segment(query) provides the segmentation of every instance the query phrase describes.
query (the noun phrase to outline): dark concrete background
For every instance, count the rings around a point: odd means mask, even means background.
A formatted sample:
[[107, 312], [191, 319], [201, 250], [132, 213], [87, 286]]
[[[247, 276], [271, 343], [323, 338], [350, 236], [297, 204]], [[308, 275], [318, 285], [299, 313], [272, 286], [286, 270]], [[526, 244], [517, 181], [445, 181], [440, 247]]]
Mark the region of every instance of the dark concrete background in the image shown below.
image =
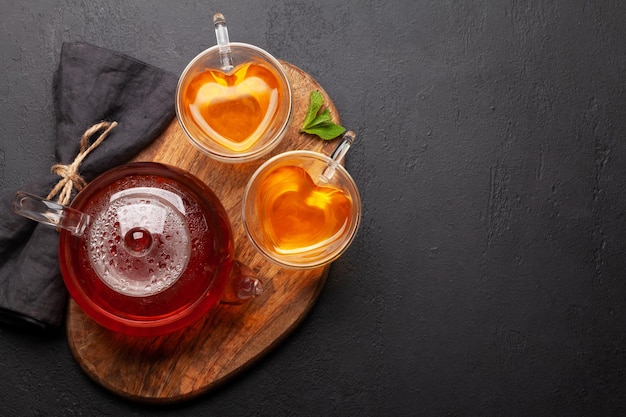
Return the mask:
[[174, 407], [146, 407], [118, 398], [91, 381], [74, 362], [62, 333], [46, 337], [0, 327], [0, 416], [131, 416], [146, 415], [373, 416], [626, 416], [626, 187], [626, 3], [622, 1], [528, 0], [253, 1], [121, 1], [53, 0], [26, 2], [0, 1], [0, 188], [12, 188], [48, 170], [53, 161], [54, 120], [51, 84], [63, 41], [83, 40], [124, 52], [179, 74], [194, 54], [215, 43], [210, 16], [220, 10], [228, 18], [231, 40], [253, 43], [311, 73], [331, 95], [346, 125], [360, 135], [346, 163], [363, 193], [364, 219], [355, 244], [332, 267], [330, 277], [312, 313], [282, 345], [241, 376], [199, 399]]

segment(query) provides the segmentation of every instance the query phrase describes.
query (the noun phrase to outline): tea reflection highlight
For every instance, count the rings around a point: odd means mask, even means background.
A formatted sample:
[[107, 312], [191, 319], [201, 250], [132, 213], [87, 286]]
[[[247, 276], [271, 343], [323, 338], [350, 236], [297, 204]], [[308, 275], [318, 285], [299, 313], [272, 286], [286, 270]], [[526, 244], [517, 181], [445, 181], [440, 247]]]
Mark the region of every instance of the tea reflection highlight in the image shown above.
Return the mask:
[[326, 186], [317, 186], [305, 170], [297, 166], [283, 166], [270, 173], [259, 186], [256, 205], [261, 219], [262, 228], [271, 243], [273, 250], [280, 254], [292, 254], [303, 253], [323, 246], [340, 239], [350, 223], [353, 209], [352, 200], [348, 194], [337, 188]]
[[219, 144], [235, 152], [240, 152], [248, 150], [261, 139], [271, 124], [277, 117], [279, 102], [285, 99], [276, 75], [270, 68], [261, 64], [247, 63], [236, 68], [227, 74], [219, 70], [207, 70], [196, 75], [186, 87], [182, 94], [182, 111], [190, 114], [192, 119], [206, 135]]

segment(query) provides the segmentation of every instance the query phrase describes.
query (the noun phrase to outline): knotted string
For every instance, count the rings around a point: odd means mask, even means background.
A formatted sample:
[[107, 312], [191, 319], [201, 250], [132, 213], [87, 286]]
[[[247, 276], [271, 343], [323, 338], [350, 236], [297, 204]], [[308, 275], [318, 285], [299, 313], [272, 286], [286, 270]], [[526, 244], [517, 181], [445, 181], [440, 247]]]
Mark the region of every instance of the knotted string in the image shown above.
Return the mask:
[[[80, 144], [80, 151], [72, 163], [68, 165], [60, 164], [56, 164], [52, 166], [51, 171], [61, 177], [59, 181], [46, 197], [48, 201], [58, 194], [57, 202], [62, 205], [67, 205], [70, 200], [72, 191], [75, 187], [79, 192], [88, 184], [80, 175], [78, 170], [85, 157], [94, 149], [102, 143], [112, 129], [116, 127], [118, 123], [114, 121], [110, 122], [103, 121], [92, 126], [83, 133]], [[93, 143], [89, 146], [89, 141], [91, 137], [103, 129], [105, 129]]]

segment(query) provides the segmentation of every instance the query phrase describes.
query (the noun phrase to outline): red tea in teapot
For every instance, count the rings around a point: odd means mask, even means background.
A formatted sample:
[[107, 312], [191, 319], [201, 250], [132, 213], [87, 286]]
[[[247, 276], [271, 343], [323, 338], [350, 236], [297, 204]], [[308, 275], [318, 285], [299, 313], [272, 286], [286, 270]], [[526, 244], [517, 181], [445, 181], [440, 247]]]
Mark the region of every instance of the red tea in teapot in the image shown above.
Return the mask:
[[[173, 327], [183, 316], [187, 322], [205, 312], [208, 307], [219, 299], [233, 265], [233, 244], [229, 220], [223, 208], [213, 193], [200, 182], [172, 168], [149, 163], [126, 166], [103, 175], [97, 180], [107, 186], [97, 187], [93, 182], [73, 199], [72, 207], [90, 216], [90, 221], [82, 236], [75, 236], [64, 230], [60, 234], [60, 246], [61, 270], [69, 290], [75, 300], [84, 300], [80, 305], [91, 316], [96, 317], [112, 329], [124, 329], [124, 319], [132, 320], [135, 326], [142, 321], [152, 322], [158, 319], [166, 329], [170, 320]], [[196, 308], [205, 303], [206, 308]]]
[[274, 69], [259, 63], [250, 62], [238, 66], [228, 73], [215, 69], [204, 70], [190, 80], [182, 94], [182, 111], [188, 113], [199, 128], [209, 137], [221, 145], [233, 151], [239, 152], [247, 150], [260, 140], [276, 117], [284, 97], [285, 92]]
[[22, 191], [17, 191], [11, 205], [16, 213], [59, 230], [58, 262], [63, 279], [72, 298], [85, 313], [100, 324], [112, 330], [135, 336], [159, 336], [184, 328], [203, 316], [219, 301], [238, 304], [262, 294], [263, 286], [252, 270], [234, 259], [233, 235], [227, 213], [218, 198], [208, 186], [190, 173], [175, 167], [153, 162], [135, 162], [116, 167], [98, 176], [77, 194], [69, 207]]
[[277, 253], [298, 253], [322, 246], [339, 239], [347, 231], [353, 212], [352, 201], [349, 195], [339, 189], [329, 186], [317, 186], [306, 170], [297, 166], [281, 166], [270, 173], [264, 178], [258, 189], [256, 202], [263, 232], [270, 240]]

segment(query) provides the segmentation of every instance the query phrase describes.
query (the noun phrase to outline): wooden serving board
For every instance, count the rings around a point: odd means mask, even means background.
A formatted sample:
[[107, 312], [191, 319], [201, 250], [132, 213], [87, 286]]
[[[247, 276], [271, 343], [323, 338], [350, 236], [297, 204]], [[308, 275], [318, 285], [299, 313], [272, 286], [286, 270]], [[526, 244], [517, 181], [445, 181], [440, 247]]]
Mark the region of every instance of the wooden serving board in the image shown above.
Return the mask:
[[67, 335], [70, 348], [77, 362], [90, 377], [105, 388], [126, 398], [145, 402], [162, 403], [185, 400], [206, 392], [250, 366], [274, 347], [302, 321], [316, 301], [326, 280], [329, 266], [310, 270], [283, 269], [269, 262], [256, 251], [245, 235], [241, 217], [242, 196], [245, 185], [258, 166], [275, 154], [294, 149], [308, 149], [330, 155], [337, 144], [337, 140], [327, 142], [299, 132], [308, 104], [310, 92], [316, 88], [322, 93], [334, 119], [338, 121], [337, 111], [327, 94], [313, 78], [298, 68], [282, 61], [291, 84], [293, 99], [293, 111], [290, 125], [284, 139], [272, 153], [256, 161], [242, 164], [227, 164], [216, 161], [201, 153], [189, 143], [176, 119], [152, 145], [138, 156], [135, 160], [163, 162], [189, 171], [206, 183], [218, 196], [229, 214], [235, 239], [236, 258], [254, 270], [264, 282], [265, 291], [260, 297], [242, 305], [221, 304], [213, 308], [205, 317], [188, 328], [166, 336], [142, 338], [117, 334], [102, 327], [86, 316], [74, 302], [70, 301], [67, 318]]

